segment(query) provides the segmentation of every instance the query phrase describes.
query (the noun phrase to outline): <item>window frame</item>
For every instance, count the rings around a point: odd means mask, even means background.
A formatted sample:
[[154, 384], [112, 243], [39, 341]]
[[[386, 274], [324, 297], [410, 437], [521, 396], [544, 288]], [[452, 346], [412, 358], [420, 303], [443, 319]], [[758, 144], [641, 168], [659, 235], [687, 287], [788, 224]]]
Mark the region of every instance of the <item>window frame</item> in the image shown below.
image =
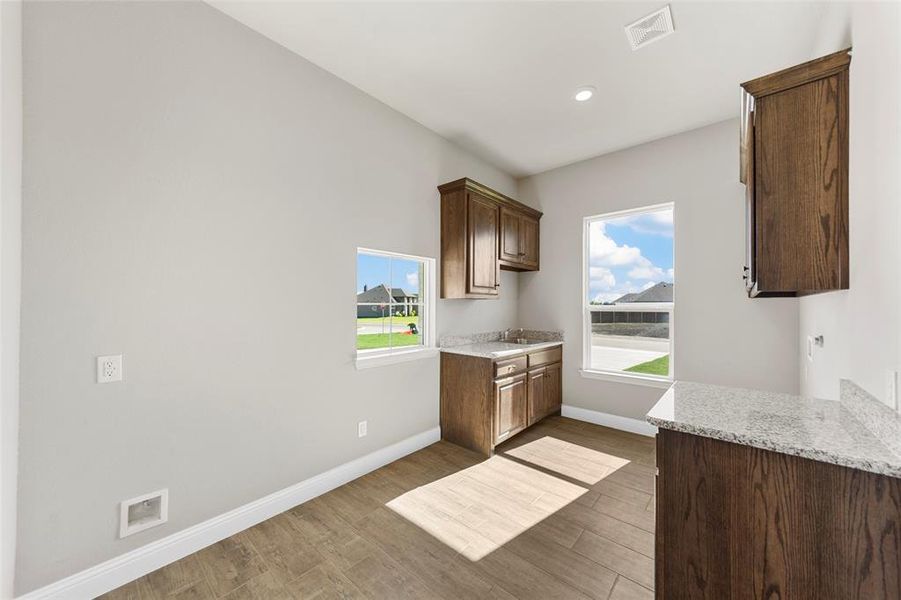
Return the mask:
[[[673, 246], [673, 259], [675, 265], [675, 204], [670, 202], [583, 217], [582, 282], [581, 298], [582, 326], [582, 367], [579, 372], [585, 378], [662, 388], [668, 388], [675, 379], [675, 306], [676, 302], [675, 289], [672, 303], [627, 303], [616, 305], [591, 305], [589, 300], [590, 288], [590, 226], [593, 222], [664, 210], [672, 210], [674, 217]], [[604, 369], [591, 368], [591, 316], [592, 312], [667, 312], [669, 316], [669, 376], [662, 376]]]
[[[357, 247], [354, 257], [355, 261], [355, 288], [358, 275], [358, 258], [362, 254], [392, 259], [399, 259], [420, 262], [422, 269], [422, 280], [420, 284], [418, 307], [418, 316], [420, 324], [420, 344], [413, 346], [402, 346], [387, 348], [357, 349], [357, 335], [354, 336], [354, 358], [357, 369], [361, 369], [438, 356], [436, 328], [437, 299], [436, 272], [436, 259], [434, 258], [362, 247]], [[358, 319], [357, 310], [359, 305], [375, 304], [379, 303], [356, 303], [356, 295], [360, 292], [355, 289], [354, 321], [355, 327]], [[389, 271], [388, 287], [393, 287]], [[389, 307], [394, 305], [393, 299], [389, 297]]]

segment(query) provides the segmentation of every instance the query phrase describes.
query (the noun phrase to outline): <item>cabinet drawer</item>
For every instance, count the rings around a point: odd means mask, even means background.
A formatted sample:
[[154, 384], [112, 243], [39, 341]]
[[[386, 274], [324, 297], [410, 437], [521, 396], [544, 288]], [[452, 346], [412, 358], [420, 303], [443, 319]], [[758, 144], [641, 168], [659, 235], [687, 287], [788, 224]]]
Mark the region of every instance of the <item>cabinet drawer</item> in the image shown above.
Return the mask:
[[561, 362], [562, 358], [562, 349], [560, 346], [532, 353], [528, 355], [528, 365], [530, 368], [558, 362]]
[[524, 371], [527, 367], [527, 360], [526, 356], [512, 358], [495, 362], [494, 371], [494, 377], [496, 378], [503, 377]]

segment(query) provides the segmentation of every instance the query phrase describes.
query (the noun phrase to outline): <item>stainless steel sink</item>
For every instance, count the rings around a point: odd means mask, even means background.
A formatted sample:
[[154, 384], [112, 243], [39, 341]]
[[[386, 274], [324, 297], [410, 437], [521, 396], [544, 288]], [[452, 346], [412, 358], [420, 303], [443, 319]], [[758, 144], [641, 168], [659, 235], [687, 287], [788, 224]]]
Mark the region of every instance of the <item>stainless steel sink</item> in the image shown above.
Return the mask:
[[511, 340], [511, 344], [512, 343], [520, 345], [527, 345], [537, 343], [536, 341], [525, 338], [517, 338], [513, 340]]

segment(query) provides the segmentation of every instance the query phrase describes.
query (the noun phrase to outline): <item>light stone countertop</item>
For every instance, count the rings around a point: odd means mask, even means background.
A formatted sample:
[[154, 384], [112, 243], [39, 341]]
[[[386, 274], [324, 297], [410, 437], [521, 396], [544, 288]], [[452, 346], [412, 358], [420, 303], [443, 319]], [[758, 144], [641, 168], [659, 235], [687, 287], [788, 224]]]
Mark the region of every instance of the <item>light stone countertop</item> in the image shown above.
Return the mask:
[[562, 341], [538, 341], [528, 344], [519, 344], [497, 341], [490, 341], [444, 347], [440, 348], [440, 352], [495, 359], [514, 357], [538, 350], [562, 345]]
[[[850, 382], [842, 382], [842, 401], [824, 400], [777, 393], [678, 381], [671, 386], [647, 415], [647, 421], [657, 427], [750, 446], [894, 477], [901, 477], [901, 455], [886, 436], [896, 436], [901, 430], [901, 416]], [[870, 418], [875, 412], [879, 419]], [[878, 420], [879, 427], [872, 426]]]
[[527, 344], [516, 344], [502, 341], [505, 331], [494, 331], [456, 335], [446, 335], [441, 338], [439, 345], [440, 352], [494, 359], [514, 357], [538, 350], [562, 345], [563, 341], [562, 331], [550, 330], [538, 330], [519, 328], [511, 329], [522, 337], [534, 342]]

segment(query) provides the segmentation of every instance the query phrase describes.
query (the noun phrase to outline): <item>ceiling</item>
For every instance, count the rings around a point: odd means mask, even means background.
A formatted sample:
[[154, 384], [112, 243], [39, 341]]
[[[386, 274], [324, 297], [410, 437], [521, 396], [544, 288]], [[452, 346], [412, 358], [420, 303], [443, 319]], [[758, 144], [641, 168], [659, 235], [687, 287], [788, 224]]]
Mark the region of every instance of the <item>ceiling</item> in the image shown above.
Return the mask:
[[[675, 34], [632, 53], [622, 27], [664, 5], [658, 2], [287, 2], [211, 0], [213, 6], [511, 174], [520, 177], [738, 116], [738, 83], [810, 59], [825, 2], [671, 2]], [[589, 85], [598, 89], [592, 100], [580, 104], [571, 99], [578, 87]]]

